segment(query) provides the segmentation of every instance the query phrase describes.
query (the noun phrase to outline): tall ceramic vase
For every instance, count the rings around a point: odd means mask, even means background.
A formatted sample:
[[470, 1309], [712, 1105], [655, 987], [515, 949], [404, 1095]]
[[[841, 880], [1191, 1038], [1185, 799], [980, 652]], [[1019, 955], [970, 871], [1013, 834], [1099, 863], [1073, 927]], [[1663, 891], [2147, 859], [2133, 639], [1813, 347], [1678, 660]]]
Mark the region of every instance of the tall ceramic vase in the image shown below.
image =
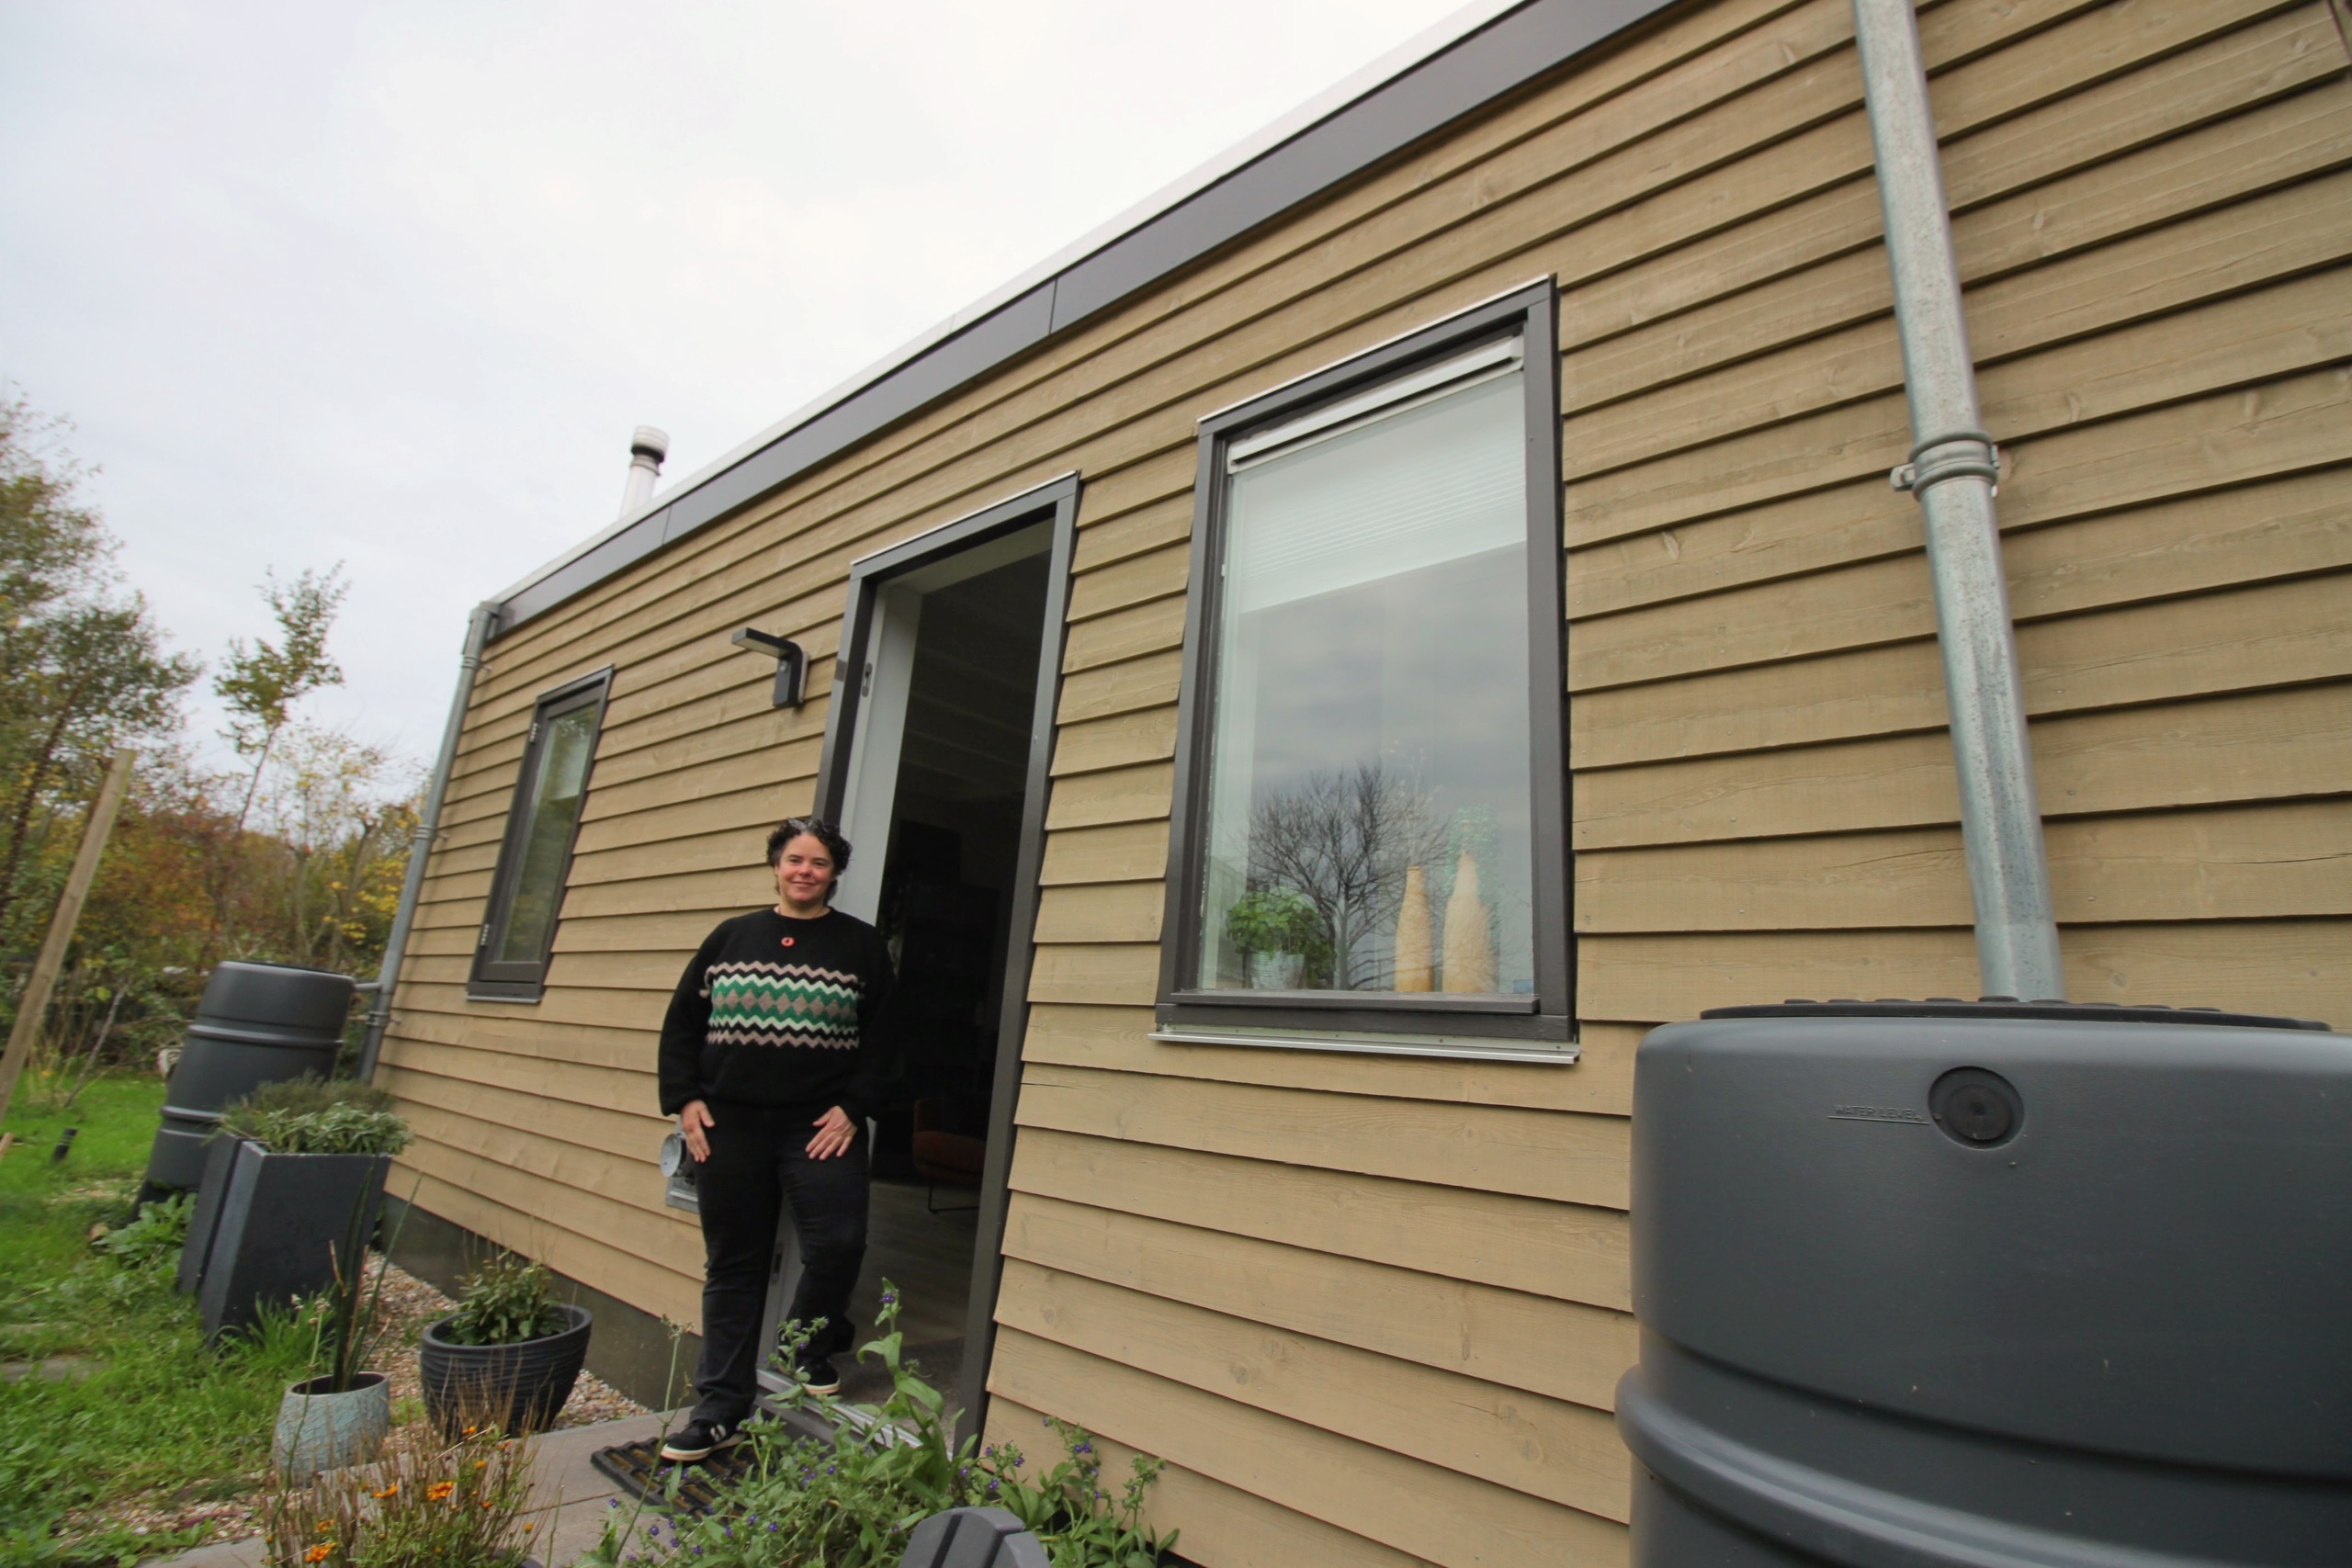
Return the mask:
[[1443, 937], [1442, 989], [1446, 992], [1489, 993], [1496, 989], [1496, 957], [1487, 913], [1480, 891], [1479, 868], [1474, 855], [1466, 849], [1458, 856], [1453, 887], [1446, 904]]
[[1398, 992], [1426, 992], [1433, 990], [1431, 917], [1423, 866], [1416, 864], [1406, 867], [1403, 899], [1396, 919], [1393, 987]]
[[281, 1402], [272, 1449], [272, 1463], [288, 1482], [306, 1482], [321, 1471], [343, 1468], [372, 1458], [390, 1428], [389, 1382], [385, 1373], [370, 1371], [356, 1374], [349, 1390], [327, 1393], [328, 1378], [315, 1378], [290, 1385]]

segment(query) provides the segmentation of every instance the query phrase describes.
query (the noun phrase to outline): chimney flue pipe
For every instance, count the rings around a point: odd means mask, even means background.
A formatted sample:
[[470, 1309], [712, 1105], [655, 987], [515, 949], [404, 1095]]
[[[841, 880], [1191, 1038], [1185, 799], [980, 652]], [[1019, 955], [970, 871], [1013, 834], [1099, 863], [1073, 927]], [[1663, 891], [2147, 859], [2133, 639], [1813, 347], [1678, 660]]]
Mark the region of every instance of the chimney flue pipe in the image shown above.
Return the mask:
[[631, 442], [631, 459], [619, 515], [623, 521], [641, 512], [650, 501], [663, 461], [669, 449], [669, 438], [664, 432], [650, 426], [639, 426], [634, 432]]

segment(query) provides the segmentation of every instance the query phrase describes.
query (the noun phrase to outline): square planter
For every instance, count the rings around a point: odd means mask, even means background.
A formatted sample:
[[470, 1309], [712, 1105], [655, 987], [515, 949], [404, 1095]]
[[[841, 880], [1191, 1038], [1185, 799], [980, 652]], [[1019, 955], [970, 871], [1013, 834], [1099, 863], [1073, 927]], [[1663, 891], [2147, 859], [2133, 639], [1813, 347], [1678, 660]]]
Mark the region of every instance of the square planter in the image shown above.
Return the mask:
[[230, 1170], [233, 1166], [239, 1140], [223, 1135], [212, 1138], [205, 1146], [202, 1172], [178, 1269], [175, 1286], [183, 1294], [198, 1290], [212, 1249]]
[[337, 1251], [350, 1234], [372, 1237], [390, 1161], [388, 1155], [274, 1154], [249, 1141], [236, 1140], [226, 1156], [209, 1248], [197, 1271], [197, 1292], [207, 1339], [254, 1325], [262, 1304], [286, 1305], [334, 1284]]

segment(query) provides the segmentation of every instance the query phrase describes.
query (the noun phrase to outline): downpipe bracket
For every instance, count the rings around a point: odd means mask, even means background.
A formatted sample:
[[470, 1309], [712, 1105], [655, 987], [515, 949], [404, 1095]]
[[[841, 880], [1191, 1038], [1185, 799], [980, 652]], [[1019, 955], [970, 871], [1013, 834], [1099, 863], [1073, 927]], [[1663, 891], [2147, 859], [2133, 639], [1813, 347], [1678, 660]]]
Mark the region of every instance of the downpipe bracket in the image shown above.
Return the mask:
[[[1987, 432], [1969, 428], [1943, 433], [1914, 445], [1909, 461], [1890, 469], [1889, 481], [1892, 489], [1920, 495], [1932, 486], [1958, 477], [1980, 477], [1989, 481], [1992, 495], [1997, 497], [2000, 474], [2000, 449]], [[1950, 446], [1962, 448], [1923, 462], [1923, 457], [1937, 448]]]

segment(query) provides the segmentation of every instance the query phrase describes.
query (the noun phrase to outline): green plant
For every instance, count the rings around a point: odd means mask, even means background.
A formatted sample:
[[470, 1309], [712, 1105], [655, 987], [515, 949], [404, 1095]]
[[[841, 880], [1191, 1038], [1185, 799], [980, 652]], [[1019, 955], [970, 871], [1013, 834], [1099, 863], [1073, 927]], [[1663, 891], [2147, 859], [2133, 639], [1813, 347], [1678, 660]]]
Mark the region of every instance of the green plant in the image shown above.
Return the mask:
[[1066, 1450], [1064, 1459], [1032, 1483], [1018, 1478], [1026, 1460], [1017, 1446], [1007, 1442], [983, 1450], [982, 1461], [991, 1477], [988, 1499], [1012, 1513], [1041, 1538], [1053, 1568], [1155, 1568], [1174, 1547], [1179, 1532], [1171, 1531], [1163, 1540], [1140, 1520], [1145, 1497], [1165, 1467], [1159, 1458], [1136, 1454], [1116, 1500], [1102, 1483], [1102, 1457], [1091, 1432], [1055, 1417], [1046, 1417], [1046, 1425], [1058, 1435]]
[[[334, 1250], [334, 1286], [307, 1304], [306, 1318], [313, 1326], [312, 1366], [316, 1374], [327, 1381], [323, 1393], [340, 1393], [351, 1390], [381, 1344], [389, 1327], [381, 1299], [390, 1258], [379, 1256], [371, 1284], [368, 1278], [367, 1244], [374, 1217], [373, 1207], [364, 1193], [353, 1207], [342, 1242]], [[397, 1238], [398, 1224], [386, 1242], [386, 1253]], [[410, 1205], [402, 1210], [402, 1223], [413, 1202], [413, 1187]]]
[[374, 1464], [322, 1472], [305, 1483], [275, 1483], [264, 1495], [259, 1511], [270, 1568], [498, 1568], [521, 1562], [537, 1523], [522, 1518], [529, 1494], [528, 1446], [506, 1439], [492, 1426], [474, 1426], [455, 1444], [445, 1444], [425, 1427], [397, 1430]]
[[[84, 1129], [68, 1167], [25, 1155], [53, 1144], [62, 1116], [19, 1100], [6, 1123], [21, 1146], [0, 1164], [0, 1356], [14, 1361], [67, 1358], [72, 1375], [0, 1379], [0, 1566], [128, 1564], [198, 1544], [209, 1527], [199, 1519], [211, 1503], [244, 1495], [266, 1462], [271, 1426], [288, 1381], [301, 1376], [313, 1333], [288, 1314], [272, 1315], [252, 1334], [205, 1346], [193, 1299], [174, 1292], [168, 1269], [139, 1266], [89, 1242], [92, 1227], [118, 1220], [128, 1208], [153, 1142], [164, 1086], [158, 1078], [99, 1074], [91, 1080], [74, 1114]], [[118, 1510], [135, 1501], [145, 1534]]]
[[223, 1133], [255, 1142], [273, 1153], [396, 1155], [412, 1142], [413, 1134], [405, 1121], [391, 1110], [392, 1097], [371, 1086], [355, 1081], [305, 1077], [264, 1085], [225, 1109], [220, 1124]]
[[174, 1268], [186, 1244], [194, 1201], [192, 1194], [181, 1193], [146, 1204], [132, 1220], [99, 1236], [94, 1245], [126, 1270], [145, 1270]]
[[442, 1339], [467, 1346], [497, 1346], [516, 1344], [562, 1332], [569, 1319], [552, 1296], [552, 1280], [543, 1264], [503, 1251], [485, 1258], [462, 1287], [457, 1311], [438, 1325]]
[[1290, 887], [1273, 887], [1249, 892], [1228, 908], [1226, 918], [1226, 933], [1239, 948], [1253, 953], [1311, 954], [1320, 946], [1329, 944], [1321, 914], [1305, 895]]
[[[891, 1375], [891, 1393], [880, 1405], [849, 1404], [796, 1387], [782, 1402], [809, 1411], [833, 1427], [831, 1442], [796, 1436], [778, 1422], [756, 1419], [745, 1431], [753, 1461], [749, 1474], [705, 1516], [663, 1531], [659, 1520], [647, 1527], [639, 1552], [622, 1555], [634, 1518], [608, 1520], [605, 1540], [582, 1562], [593, 1568], [631, 1563], [698, 1568], [888, 1568], [899, 1561], [909, 1534], [921, 1520], [955, 1506], [992, 1503], [1011, 1507], [1040, 1533], [1055, 1568], [1154, 1568], [1175, 1538], [1157, 1539], [1136, 1517], [1159, 1461], [1141, 1461], [1117, 1505], [1101, 1489], [1091, 1438], [1077, 1427], [1063, 1428], [1072, 1449], [1069, 1460], [1032, 1483], [1020, 1480], [1022, 1456], [1010, 1445], [978, 1454], [976, 1438], [952, 1446], [943, 1394], [922, 1379], [918, 1364], [904, 1359], [898, 1292], [885, 1280], [876, 1337], [857, 1352], [880, 1361]], [[822, 1325], [787, 1324], [776, 1364], [786, 1369]]]

